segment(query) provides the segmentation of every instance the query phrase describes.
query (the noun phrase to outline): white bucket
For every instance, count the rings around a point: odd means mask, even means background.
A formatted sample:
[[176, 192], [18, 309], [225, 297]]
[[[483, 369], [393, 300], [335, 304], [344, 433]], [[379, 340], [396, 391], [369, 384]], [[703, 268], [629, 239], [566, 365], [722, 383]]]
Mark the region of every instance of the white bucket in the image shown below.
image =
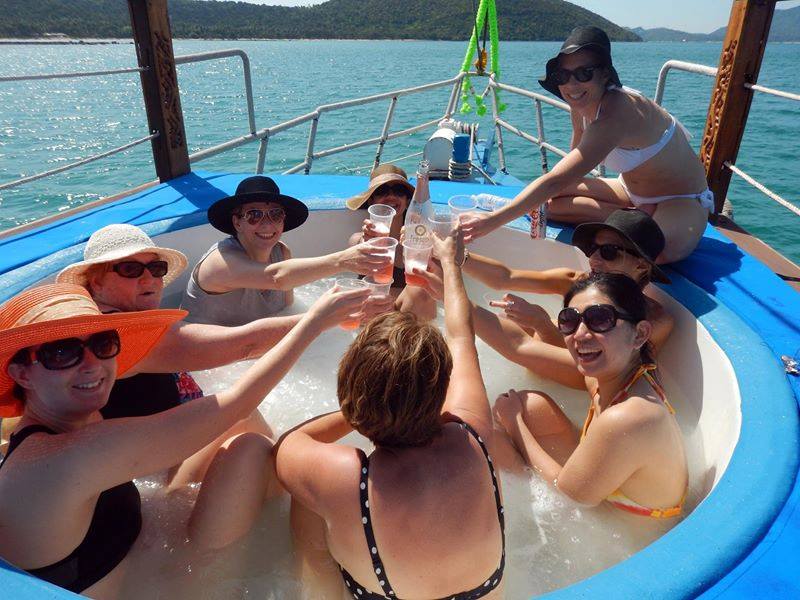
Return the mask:
[[456, 132], [449, 128], [442, 127], [436, 130], [431, 136], [427, 142], [424, 149], [423, 154], [424, 159], [429, 161], [431, 170], [446, 171], [449, 169], [449, 162], [452, 157], [453, 149], [453, 142]]

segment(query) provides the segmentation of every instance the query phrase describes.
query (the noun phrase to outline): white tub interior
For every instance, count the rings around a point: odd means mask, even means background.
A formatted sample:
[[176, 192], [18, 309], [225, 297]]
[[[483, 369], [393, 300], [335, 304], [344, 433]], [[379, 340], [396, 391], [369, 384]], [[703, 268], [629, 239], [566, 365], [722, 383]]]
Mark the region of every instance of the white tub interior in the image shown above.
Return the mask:
[[[506, 597], [523, 598], [570, 584], [616, 563], [653, 541], [667, 529], [666, 523], [627, 514], [610, 507], [583, 508], [562, 497], [535, 476], [502, 475], [507, 515], [508, 556]], [[298, 595], [298, 584], [291, 579], [287, 500], [269, 502], [256, 529], [241, 542], [215, 556], [190, 556], [182, 549], [180, 512], [186, 509], [191, 492], [181, 501], [166, 503], [157, 481], [142, 481], [147, 523], [139, 547], [150, 547], [150, 553], [139, 552], [129, 575], [126, 597], [199, 598], [284, 598]], [[665, 385], [685, 437], [691, 476], [686, 510], [691, 511], [710, 491], [725, 471], [740, 431], [740, 398], [735, 376], [728, 359], [690, 312], [664, 293], [658, 295], [677, 320], [673, 334], [658, 356]], [[267, 397], [260, 409], [278, 433], [312, 416], [336, 407], [335, 374], [339, 358], [354, 334], [335, 329], [318, 339], [282, 383]], [[504, 229], [476, 242], [471, 249], [518, 267], [543, 268], [556, 265], [586, 268], [586, 259], [573, 248], [550, 240], [532, 242], [525, 233]], [[520, 367], [509, 363], [481, 342], [479, 348], [484, 376], [491, 399], [508, 389], [542, 389], [557, 399], [576, 424], [581, 424], [587, 407], [588, 396], [536, 378]], [[305, 225], [283, 237], [296, 256], [311, 256], [342, 249], [349, 234], [359, 228], [362, 214], [345, 211], [314, 211]], [[183, 250], [192, 264], [222, 235], [208, 225], [159, 236], [158, 244]], [[249, 366], [243, 363], [196, 375], [206, 393], [223, 389]], [[291, 312], [303, 310], [331, 282], [318, 282], [297, 290]], [[188, 273], [169, 288], [165, 304], [178, 305]], [[472, 299], [480, 303], [488, 289], [468, 279], [468, 290]], [[560, 306], [559, 296], [540, 296], [535, 299], [554, 314]], [[344, 441], [368, 447], [354, 435]]]

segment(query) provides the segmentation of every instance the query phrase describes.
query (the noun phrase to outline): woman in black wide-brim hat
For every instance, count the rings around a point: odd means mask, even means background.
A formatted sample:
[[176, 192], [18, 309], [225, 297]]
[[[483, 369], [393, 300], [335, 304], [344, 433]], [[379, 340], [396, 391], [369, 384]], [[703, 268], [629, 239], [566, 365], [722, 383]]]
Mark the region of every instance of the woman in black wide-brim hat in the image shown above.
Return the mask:
[[[474, 216], [463, 224], [470, 240], [481, 236], [545, 203], [550, 217], [563, 223], [601, 222], [615, 209], [636, 206], [651, 215], [661, 228], [666, 238], [666, 247], [658, 259], [662, 264], [685, 258], [693, 251], [704, 231], [709, 213], [715, 206], [701, 164], [688, 142], [688, 134], [670, 113], [638, 92], [622, 86], [612, 62], [610, 41], [605, 32], [595, 27], [579, 27], [574, 29], [557, 54], [547, 62], [545, 75], [539, 84], [569, 104], [573, 129], [570, 153], [551, 170], [528, 185], [510, 204], [488, 216]], [[619, 178], [594, 178], [586, 176], [602, 162], [611, 171], [619, 173]]]
[[233, 326], [241, 325], [276, 313], [292, 303], [294, 287], [343, 272], [355, 272], [368, 275], [385, 266], [386, 259], [364, 244], [326, 255], [312, 258], [292, 258], [289, 247], [281, 241], [282, 234], [302, 225], [308, 217], [308, 208], [299, 200], [281, 193], [277, 184], [269, 177], [257, 175], [245, 178], [239, 184], [234, 195], [220, 199], [208, 208], [208, 218], [211, 225], [229, 236], [211, 247], [202, 257], [192, 271], [181, 307], [189, 311], [188, 321]]

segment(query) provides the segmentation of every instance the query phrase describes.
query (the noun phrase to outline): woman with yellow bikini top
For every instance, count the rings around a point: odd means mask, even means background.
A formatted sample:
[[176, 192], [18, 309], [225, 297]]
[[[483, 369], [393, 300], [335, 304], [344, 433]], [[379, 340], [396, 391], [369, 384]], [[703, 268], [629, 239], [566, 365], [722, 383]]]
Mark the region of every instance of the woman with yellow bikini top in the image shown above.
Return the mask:
[[581, 504], [596, 505], [605, 500], [617, 508], [636, 514], [656, 518], [670, 518], [681, 514], [688, 483], [688, 472], [682, 434], [656, 374], [656, 367], [648, 347], [651, 325], [645, 318], [645, 300], [636, 283], [625, 275], [595, 273], [587, 278], [576, 282], [565, 296], [563, 309], [558, 316], [558, 325], [578, 369], [585, 378], [590, 395], [590, 406], [582, 431], [577, 430], [553, 399], [540, 392], [511, 390], [498, 398], [495, 404], [495, 415], [526, 463], [560, 491]]

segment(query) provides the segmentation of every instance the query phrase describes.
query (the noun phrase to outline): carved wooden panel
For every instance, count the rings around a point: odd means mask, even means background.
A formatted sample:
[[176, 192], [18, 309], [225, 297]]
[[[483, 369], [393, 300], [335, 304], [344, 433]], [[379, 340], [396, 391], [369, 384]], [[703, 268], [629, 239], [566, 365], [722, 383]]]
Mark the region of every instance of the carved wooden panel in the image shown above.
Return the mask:
[[710, 102], [707, 122], [700, 149], [700, 160], [708, 167], [714, 142], [718, 134], [722, 112], [730, 90], [735, 52], [739, 41], [734, 39], [724, 48], [721, 54], [716, 83]]
[[173, 149], [185, 146], [185, 135], [183, 123], [178, 84], [171, 41], [159, 32], [154, 32], [154, 58], [157, 70], [166, 127], [166, 133], [169, 146]]

